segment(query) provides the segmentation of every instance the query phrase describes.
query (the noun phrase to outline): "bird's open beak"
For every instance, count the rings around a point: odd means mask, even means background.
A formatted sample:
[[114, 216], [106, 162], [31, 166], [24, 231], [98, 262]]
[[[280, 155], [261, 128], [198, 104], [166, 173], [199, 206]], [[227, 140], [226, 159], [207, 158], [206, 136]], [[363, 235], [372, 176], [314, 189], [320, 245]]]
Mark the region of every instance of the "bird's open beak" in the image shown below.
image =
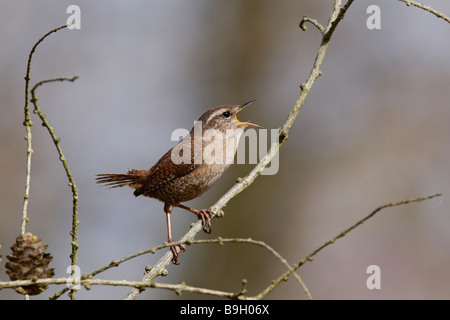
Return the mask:
[[256, 99], [254, 100], [252, 100], [241, 105], [239, 110], [238, 111], [235, 115], [236, 122], [237, 120], [241, 125], [250, 126], [257, 128], [262, 128], [261, 126], [248, 122], [242, 122], [237, 119], [237, 114], [240, 112], [246, 107], [256, 101]]

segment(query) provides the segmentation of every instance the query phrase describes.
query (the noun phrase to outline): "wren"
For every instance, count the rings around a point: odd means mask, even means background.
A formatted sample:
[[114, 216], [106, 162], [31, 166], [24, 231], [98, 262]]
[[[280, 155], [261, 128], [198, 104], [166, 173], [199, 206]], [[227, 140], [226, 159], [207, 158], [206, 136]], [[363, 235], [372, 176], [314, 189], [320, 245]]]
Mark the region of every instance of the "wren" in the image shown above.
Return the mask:
[[[135, 189], [134, 196], [142, 195], [160, 200], [164, 203], [164, 211], [166, 215], [168, 242], [173, 243], [170, 217], [173, 207], [179, 207], [194, 213], [202, 222], [203, 230], [207, 233], [211, 232], [210, 210], [206, 209], [199, 210], [188, 207], [180, 203], [196, 198], [213, 186], [231, 164], [236, 153], [239, 140], [245, 127], [251, 126], [258, 128], [262, 127], [249, 122], [242, 122], [237, 119], [238, 113], [256, 100], [252, 100], [241, 105], [224, 105], [215, 107], [205, 112], [198, 120], [188, 135], [159, 159], [154, 166], [147, 170], [139, 170], [131, 169], [125, 174], [98, 174], [95, 182], [105, 184], [112, 188], [127, 186]], [[173, 257], [172, 262], [177, 265], [179, 252], [185, 250], [184, 246], [171, 246]]]

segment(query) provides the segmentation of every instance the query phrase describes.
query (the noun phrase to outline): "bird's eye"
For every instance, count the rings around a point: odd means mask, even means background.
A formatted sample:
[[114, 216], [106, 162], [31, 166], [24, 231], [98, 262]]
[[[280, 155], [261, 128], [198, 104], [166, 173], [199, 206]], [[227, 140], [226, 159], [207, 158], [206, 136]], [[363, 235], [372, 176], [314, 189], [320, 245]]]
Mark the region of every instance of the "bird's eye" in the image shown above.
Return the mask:
[[223, 111], [223, 115], [225, 118], [229, 118], [231, 114], [230, 113], [229, 111], [225, 111], [224, 113]]

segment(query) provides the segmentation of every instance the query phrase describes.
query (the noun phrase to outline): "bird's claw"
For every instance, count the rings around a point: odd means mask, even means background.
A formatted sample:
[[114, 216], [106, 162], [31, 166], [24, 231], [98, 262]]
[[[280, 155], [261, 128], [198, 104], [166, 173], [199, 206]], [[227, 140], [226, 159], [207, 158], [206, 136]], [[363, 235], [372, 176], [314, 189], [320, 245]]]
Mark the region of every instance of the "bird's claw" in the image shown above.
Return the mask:
[[172, 263], [176, 265], [179, 265], [178, 259], [179, 255], [179, 252], [183, 251], [184, 253], [185, 249], [185, 246], [180, 244], [176, 244], [178, 245], [172, 245], [170, 248], [173, 255], [172, 259]]
[[197, 215], [198, 217], [202, 222], [203, 230], [205, 233], [210, 234], [211, 232], [211, 220], [209, 216], [211, 213], [212, 215], [212, 211], [207, 209], [203, 209], [199, 211]]

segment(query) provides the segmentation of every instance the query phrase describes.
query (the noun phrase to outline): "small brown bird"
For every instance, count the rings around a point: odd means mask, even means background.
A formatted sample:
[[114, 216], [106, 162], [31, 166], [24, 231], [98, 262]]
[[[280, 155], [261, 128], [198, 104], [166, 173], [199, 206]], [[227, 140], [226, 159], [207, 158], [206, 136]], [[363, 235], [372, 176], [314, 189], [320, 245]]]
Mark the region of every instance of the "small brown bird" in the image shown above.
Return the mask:
[[[207, 233], [211, 233], [210, 210], [205, 209], [199, 210], [184, 206], [181, 202], [189, 201], [199, 196], [209, 189], [215, 183], [231, 164], [237, 149], [238, 143], [245, 127], [250, 126], [258, 128], [262, 127], [249, 122], [242, 122], [237, 119], [237, 114], [254, 101], [253, 100], [241, 105], [224, 105], [213, 108], [205, 112], [195, 124], [190, 133], [158, 160], [155, 165], [148, 170], [139, 170], [131, 169], [125, 174], [98, 174], [96, 179], [97, 183], [104, 183], [112, 188], [127, 186], [135, 189], [134, 196], [142, 195], [160, 200], [164, 203], [164, 210], [166, 215], [168, 238], [169, 243], [173, 242], [171, 231], [170, 215], [174, 206], [185, 209], [193, 213], [202, 220], [203, 230]], [[172, 262], [177, 264], [179, 251], [184, 251], [184, 247], [180, 245], [178, 250], [175, 246], [171, 246], [173, 257]]]

